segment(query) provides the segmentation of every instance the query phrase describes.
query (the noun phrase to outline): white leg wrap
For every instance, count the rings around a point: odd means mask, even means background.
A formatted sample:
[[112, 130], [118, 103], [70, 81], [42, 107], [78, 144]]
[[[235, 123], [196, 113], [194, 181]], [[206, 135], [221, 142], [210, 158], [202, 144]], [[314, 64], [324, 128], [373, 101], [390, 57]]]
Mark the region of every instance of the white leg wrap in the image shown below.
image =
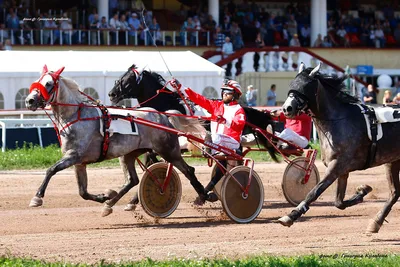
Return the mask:
[[305, 201], [303, 201], [296, 207], [298, 211], [299, 210], [302, 214], [306, 213], [309, 209], [309, 207], [307, 206]]

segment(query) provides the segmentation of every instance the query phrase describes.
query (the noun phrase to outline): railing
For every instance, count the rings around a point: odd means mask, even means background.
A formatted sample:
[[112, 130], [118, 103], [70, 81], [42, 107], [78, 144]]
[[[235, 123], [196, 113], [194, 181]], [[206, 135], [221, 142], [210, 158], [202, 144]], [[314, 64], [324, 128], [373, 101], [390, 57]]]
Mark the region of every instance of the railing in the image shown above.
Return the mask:
[[5, 39], [10, 39], [13, 45], [136, 45], [154, 45], [153, 38], [157, 45], [168, 46], [174, 46], [178, 45], [185, 46], [211, 46], [213, 43], [213, 36], [210, 31], [156, 31], [142, 30], [138, 31], [126, 30], [98, 29], [87, 30], [85, 29], [72, 30], [46, 29], [35, 30], [31, 29], [0, 29], [0, 42], [4, 43]]
[[[226, 69], [227, 76], [234, 78], [242, 73], [249, 72], [269, 72], [292, 71], [296, 71], [302, 62], [308, 67], [317, 65], [318, 61], [320, 61], [324, 63], [321, 71], [328, 74], [334, 74], [341, 75], [345, 73], [344, 69], [325, 59], [306, 48], [290, 47], [281, 47], [277, 48], [273, 47], [266, 47], [264, 48], [244, 48], [227, 57], [222, 59], [220, 55], [213, 56], [209, 60]], [[351, 75], [352, 82], [356, 87], [367, 86], [366, 82], [357, 76]], [[258, 57], [254, 57], [257, 53]], [[357, 92], [351, 92], [354, 94]]]

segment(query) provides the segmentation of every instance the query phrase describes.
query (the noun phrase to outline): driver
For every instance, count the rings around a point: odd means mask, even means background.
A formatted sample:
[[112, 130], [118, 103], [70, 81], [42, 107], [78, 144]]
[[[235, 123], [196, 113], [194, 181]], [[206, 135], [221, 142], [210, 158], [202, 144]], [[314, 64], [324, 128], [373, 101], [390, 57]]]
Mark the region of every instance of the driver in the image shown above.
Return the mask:
[[[188, 88], [186, 88], [180, 84], [177, 80], [173, 80], [171, 84], [174, 88], [184, 94], [191, 101], [207, 110], [211, 115], [211, 137], [213, 143], [229, 148], [236, 151], [236, 153], [241, 154], [241, 149], [240, 142], [246, 119], [244, 109], [237, 103], [242, 93], [240, 84], [236, 81], [232, 80], [225, 80], [221, 87], [221, 96], [222, 100], [210, 100]], [[216, 168], [216, 172], [209, 183], [205, 188], [206, 191], [211, 191], [221, 178], [222, 178], [223, 174], [220, 168]], [[207, 201], [214, 202], [218, 200], [217, 196], [213, 193], [209, 193]], [[227, 160], [218, 160], [227, 169]]]

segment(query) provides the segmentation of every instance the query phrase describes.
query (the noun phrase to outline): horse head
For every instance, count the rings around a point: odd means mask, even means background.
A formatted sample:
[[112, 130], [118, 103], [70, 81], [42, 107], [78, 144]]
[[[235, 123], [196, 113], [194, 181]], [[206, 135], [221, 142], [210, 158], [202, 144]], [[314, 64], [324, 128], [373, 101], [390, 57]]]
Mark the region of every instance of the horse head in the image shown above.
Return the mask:
[[133, 64], [119, 79], [115, 81], [115, 85], [109, 93], [109, 97], [112, 104], [115, 105], [122, 100], [126, 98], [138, 98], [142, 92], [140, 87], [139, 89], [139, 85], [143, 77], [143, 72], [139, 72], [135, 64]]
[[314, 69], [310, 68], [306, 69], [304, 63], [301, 63], [298, 74], [294, 80], [290, 83], [289, 88], [288, 96], [282, 107], [285, 117], [292, 118], [309, 109], [316, 104], [316, 95], [319, 84], [316, 75], [319, 71], [321, 67], [321, 62]]
[[57, 93], [59, 85], [59, 78], [65, 67], [61, 67], [60, 69], [55, 72], [49, 71], [46, 65], [43, 68], [40, 78], [30, 85], [30, 94], [25, 98], [26, 107], [31, 110], [35, 111], [39, 107], [43, 108], [53, 99], [54, 99]]

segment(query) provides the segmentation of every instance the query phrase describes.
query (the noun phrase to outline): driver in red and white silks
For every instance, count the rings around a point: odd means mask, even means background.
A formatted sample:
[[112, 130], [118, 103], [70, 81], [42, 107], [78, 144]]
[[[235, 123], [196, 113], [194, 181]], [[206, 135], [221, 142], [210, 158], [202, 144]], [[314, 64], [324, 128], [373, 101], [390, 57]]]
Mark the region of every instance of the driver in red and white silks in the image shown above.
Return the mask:
[[245, 116], [244, 109], [239, 105], [237, 101], [240, 97], [242, 93], [241, 88], [238, 82], [231, 80], [229, 80], [224, 82], [221, 88], [221, 93], [222, 101], [218, 100], [210, 100], [188, 88], [185, 88], [175, 81], [171, 83], [174, 88], [181, 91], [187, 98], [208, 111], [211, 115], [211, 135], [213, 143], [235, 150], [239, 149], [241, 137], [245, 124]]
[[[246, 122], [244, 109], [237, 102], [242, 94], [240, 85], [238, 82], [231, 80], [225, 80], [221, 88], [221, 94], [222, 100], [210, 100], [188, 88], [185, 88], [175, 80], [170, 84], [186, 96], [196, 104], [207, 110], [211, 115], [211, 138], [213, 143], [235, 150], [237, 153], [241, 154], [241, 147], [240, 142], [242, 133]], [[216, 168], [215, 174], [209, 183], [205, 188], [206, 191], [211, 191], [218, 182], [223, 176], [222, 168]], [[214, 202], [218, 200], [218, 198], [216, 194], [212, 192], [209, 192], [207, 201]], [[227, 160], [218, 160], [226, 169], [228, 165]]]
[[306, 148], [308, 145], [310, 139], [312, 127], [312, 121], [311, 117], [304, 113], [297, 116], [292, 119], [286, 118], [283, 113], [281, 109], [277, 111], [271, 112], [272, 115], [277, 117], [279, 121], [284, 122], [284, 130], [279, 133], [274, 133], [279, 137], [285, 140], [293, 143], [302, 148]]

